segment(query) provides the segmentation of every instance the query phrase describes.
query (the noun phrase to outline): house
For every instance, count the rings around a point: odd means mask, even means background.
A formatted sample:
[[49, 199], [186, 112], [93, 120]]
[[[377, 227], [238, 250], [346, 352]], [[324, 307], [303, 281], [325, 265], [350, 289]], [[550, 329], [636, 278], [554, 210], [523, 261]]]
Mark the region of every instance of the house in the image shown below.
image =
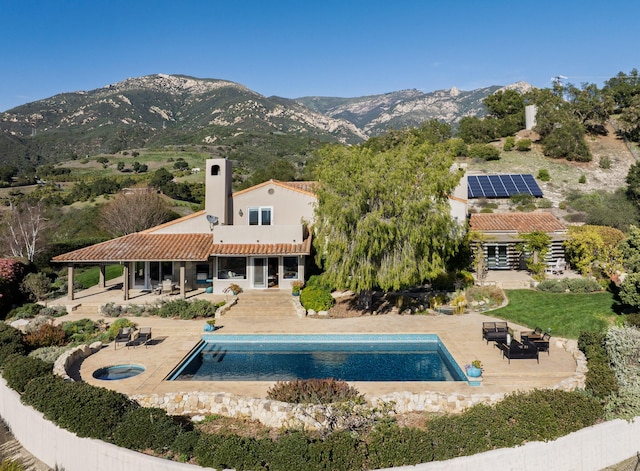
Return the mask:
[[[311, 251], [311, 235], [307, 227], [313, 218], [315, 195], [313, 182], [287, 182], [271, 181], [231, 194], [232, 173], [231, 162], [225, 159], [211, 159], [206, 162], [206, 191], [205, 210], [184, 217], [149, 229], [54, 257], [52, 261], [67, 264], [69, 268], [69, 279], [73, 279], [73, 270], [76, 265], [101, 265], [101, 283], [104, 287], [104, 265], [121, 263], [124, 267], [124, 298], [128, 299], [130, 289], [154, 290], [166, 279], [172, 279], [182, 295], [188, 290], [211, 287], [214, 293], [222, 293], [232, 282], [245, 289], [291, 289], [292, 281], [304, 279], [306, 260]], [[67, 295], [73, 299], [71, 287]]]
[[522, 241], [519, 235], [536, 231], [548, 234], [551, 240], [547, 259], [548, 263], [564, 259], [564, 252], [563, 243], [567, 236], [567, 228], [559, 219], [549, 212], [515, 212], [511, 213], [476, 213], [470, 215], [469, 225], [471, 231], [482, 234], [484, 239], [483, 246], [488, 269], [497, 270], [524, 269], [524, 257], [522, 251], [517, 247]]
[[[311, 234], [309, 228], [313, 222], [316, 182], [283, 182], [272, 180], [232, 194], [232, 162], [225, 159], [208, 159], [204, 170], [206, 191], [204, 210], [149, 229], [54, 257], [53, 261], [68, 264], [69, 279], [73, 279], [73, 270], [76, 265], [99, 265], [101, 269], [100, 285], [104, 287], [104, 266], [110, 264], [122, 264], [124, 268], [124, 299], [129, 299], [129, 289], [156, 291], [164, 280], [170, 279], [183, 297], [186, 291], [199, 288], [211, 288], [212, 293], [223, 293], [232, 283], [240, 286], [243, 290], [270, 289], [290, 290], [293, 282], [304, 279], [307, 260], [311, 253]], [[449, 198], [453, 217], [461, 223], [466, 222], [466, 180], [463, 176], [459, 186]], [[68, 296], [73, 300], [73, 290], [70, 286]]]

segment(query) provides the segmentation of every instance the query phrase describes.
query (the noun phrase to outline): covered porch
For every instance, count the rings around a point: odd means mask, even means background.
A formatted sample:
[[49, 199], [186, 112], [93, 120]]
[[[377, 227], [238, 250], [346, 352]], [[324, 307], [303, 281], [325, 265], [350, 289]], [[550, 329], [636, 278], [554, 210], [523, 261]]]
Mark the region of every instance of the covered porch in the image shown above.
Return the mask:
[[76, 297], [73, 283], [75, 267], [81, 265], [96, 265], [100, 267], [100, 274], [97, 289], [107, 290], [105, 271], [107, 265], [119, 264], [123, 266], [123, 275], [121, 279], [122, 300], [128, 301], [133, 293], [146, 293], [165, 294], [166, 289], [164, 285], [168, 282], [172, 292], [176, 290], [183, 299], [187, 292], [197, 288], [197, 270], [199, 265], [209, 266], [213, 246], [212, 236], [206, 234], [159, 234], [135, 233], [54, 257], [52, 261], [66, 264], [68, 268], [68, 286], [67, 299], [72, 302]]

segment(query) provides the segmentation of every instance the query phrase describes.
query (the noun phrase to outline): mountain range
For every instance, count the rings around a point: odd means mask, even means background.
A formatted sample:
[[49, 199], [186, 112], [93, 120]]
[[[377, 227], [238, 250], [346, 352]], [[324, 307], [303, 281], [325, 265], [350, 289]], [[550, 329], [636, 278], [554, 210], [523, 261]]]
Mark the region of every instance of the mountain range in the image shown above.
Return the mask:
[[321, 97], [314, 96], [291, 99], [274, 96], [266, 97], [240, 84], [224, 80], [195, 78], [186, 76], [158, 74], [129, 79], [94, 90], [65, 93], [16, 107], [0, 114], [0, 163], [12, 163], [20, 167], [63, 160], [79, 155], [117, 152], [126, 149], [174, 144], [231, 145], [245, 142], [252, 137], [280, 139], [284, 136], [303, 137], [314, 143], [333, 142], [355, 144], [391, 129], [418, 126], [426, 120], [437, 119], [454, 125], [464, 116], [483, 116], [486, 112], [482, 102], [488, 95], [509, 87], [523, 92], [532, 88], [528, 83], [520, 82], [506, 86], [494, 86], [463, 92], [455, 88], [427, 93], [417, 90], [406, 90], [377, 95], [353, 98]]

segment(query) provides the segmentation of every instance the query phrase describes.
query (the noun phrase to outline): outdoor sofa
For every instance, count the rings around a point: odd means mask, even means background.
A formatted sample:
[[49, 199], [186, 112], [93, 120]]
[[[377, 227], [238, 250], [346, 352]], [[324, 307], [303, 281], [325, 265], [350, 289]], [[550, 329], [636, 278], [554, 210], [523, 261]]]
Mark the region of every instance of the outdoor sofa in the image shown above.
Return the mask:
[[543, 333], [539, 327], [536, 327], [534, 331], [521, 333], [521, 339], [526, 339], [530, 341], [537, 347], [539, 351], [546, 352], [550, 355], [549, 345], [551, 337], [549, 333]]
[[508, 326], [507, 322], [483, 322], [482, 331], [482, 338], [486, 340], [487, 344], [491, 341], [500, 342], [506, 342], [507, 338], [508, 330]]
[[539, 351], [537, 346], [532, 342], [524, 338], [522, 342], [518, 342], [517, 340], [512, 340], [508, 346], [506, 342], [501, 342], [497, 344], [503, 355], [503, 358], [507, 358], [510, 365], [510, 359], [536, 359], [537, 363], [539, 363]]

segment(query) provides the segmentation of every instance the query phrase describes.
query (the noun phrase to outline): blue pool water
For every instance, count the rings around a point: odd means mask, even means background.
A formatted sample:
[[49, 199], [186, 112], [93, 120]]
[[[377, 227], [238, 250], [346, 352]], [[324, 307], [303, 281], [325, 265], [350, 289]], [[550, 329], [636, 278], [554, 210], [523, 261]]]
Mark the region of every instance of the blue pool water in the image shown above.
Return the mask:
[[145, 368], [143, 366], [130, 364], [125, 364], [119, 365], [101, 368], [93, 372], [93, 377], [100, 380], [118, 380], [133, 377], [144, 372]]
[[168, 380], [203, 381], [284, 381], [296, 379], [331, 378], [348, 381], [466, 381], [465, 375], [437, 336], [432, 334], [380, 335], [221, 335], [204, 335], [201, 345], [169, 375]]

